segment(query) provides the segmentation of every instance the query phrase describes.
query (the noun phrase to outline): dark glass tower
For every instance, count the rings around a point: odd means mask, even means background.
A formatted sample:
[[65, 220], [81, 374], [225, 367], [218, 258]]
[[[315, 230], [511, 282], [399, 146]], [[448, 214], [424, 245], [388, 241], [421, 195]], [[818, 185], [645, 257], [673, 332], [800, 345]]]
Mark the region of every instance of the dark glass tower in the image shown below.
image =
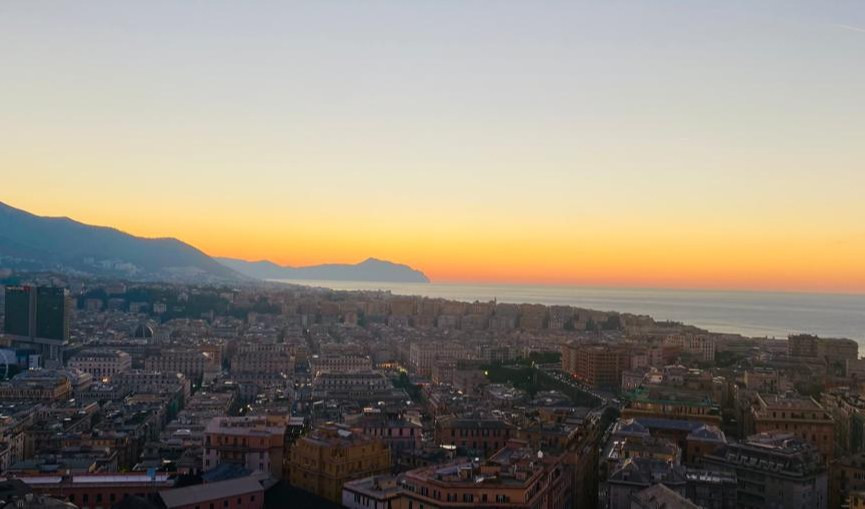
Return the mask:
[[30, 337], [32, 328], [35, 320], [35, 308], [36, 306], [34, 289], [26, 286], [7, 286], [5, 289], [5, 312], [4, 331], [6, 334], [25, 337]]
[[67, 292], [64, 288], [39, 287], [36, 292], [36, 328], [34, 336], [39, 338], [64, 342], [68, 340], [69, 332], [69, 301]]
[[36, 349], [46, 360], [57, 361], [69, 339], [69, 326], [71, 310], [71, 302], [66, 289], [50, 287], [9, 286], [5, 291], [5, 311], [4, 332], [12, 341], [12, 345], [18, 348]]

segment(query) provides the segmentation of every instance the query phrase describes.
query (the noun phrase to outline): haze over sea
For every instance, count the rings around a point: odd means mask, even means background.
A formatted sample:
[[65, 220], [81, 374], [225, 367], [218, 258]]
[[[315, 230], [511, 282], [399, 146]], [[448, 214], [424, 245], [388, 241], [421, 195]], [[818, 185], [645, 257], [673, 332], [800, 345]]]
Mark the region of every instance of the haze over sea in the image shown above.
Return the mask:
[[671, 320], [697, 326], [715, 332], [734, 333], [752, 337], [769, 337], [784, 338], [791, 333], [810, 333], [828, 337], [848, 337], [860, 343], [860, 351], [865, 343], [865, 295], [727, 291], [600, 288], [596, 287], [437, 283], [421, 284], [336, 281], [280, 280], [281, 282], [329, 288], [336, 290], [383, 290], [402, 295], [415, 295], [466, 301], [488, 301], [493, 299], [508, 303], [534, 303], [550, 305], [569, 305], [597, 310], [649, 315], [658, 320]]

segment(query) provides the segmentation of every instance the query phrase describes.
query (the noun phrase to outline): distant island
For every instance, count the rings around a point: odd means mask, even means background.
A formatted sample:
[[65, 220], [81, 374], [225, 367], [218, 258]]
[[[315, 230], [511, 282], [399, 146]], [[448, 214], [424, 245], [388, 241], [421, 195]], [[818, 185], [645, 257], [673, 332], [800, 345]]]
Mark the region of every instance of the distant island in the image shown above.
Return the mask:
[[430, 283], [429, 278], [422, 272], [406, 265], [373, 258], [369, 258], [357, 264], [326, 264], [302, 267], [281, 266], [269, 261], [257, 261], [253, 262], [229, 258], [214, 258], [219, 262], [231, 269], [246, 276], [266, 280], [282, 279], [293, 280], [352, 281], [406, 283]]

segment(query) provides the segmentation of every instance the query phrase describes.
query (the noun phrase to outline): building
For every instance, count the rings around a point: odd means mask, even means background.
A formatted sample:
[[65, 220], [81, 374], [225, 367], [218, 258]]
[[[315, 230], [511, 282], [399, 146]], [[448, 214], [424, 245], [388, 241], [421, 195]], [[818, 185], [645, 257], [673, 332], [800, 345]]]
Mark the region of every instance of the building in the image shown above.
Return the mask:
[[721, 424], [721, 414], [719, 406], [708, 392], [704, 390], [696, 390], [673, 386], [659, 385], [645, 385], [625, 394], [626, 405], [622, 412], [622, 418], [644, 418], [675, 419], [696, 421], [717, 426]]
[[739, 507], [760, 508], [825, 509], [828, 503], [827, 471], [819, 452], [807, 442], [792, 434], [774, 433], [762, 433], [751, 437], [740, 443], [731, 443], [704, 458], [705, 467], [735, 473], [738, 483], [737, 499]]
[[310, 362], [313, 374], [317, 374], [325, 372], [340, 373], [347, 373], [369, 371], [373, 368], [372, 359], [368, 356], [347, 354], [349, 355], [321, 354], [323, 355], [313, 357]]
[[191, 393], [191, 385], [189, 379], [181, 373], [177, 372], [169, 372], [138, 370], [131, 370], [120, 373], [113, 381], [128, 388], [133, 392], [138, 393], [154, 393], [156, 394], [180, 392], [184, 401], [190, 397]]
[[563, 461], [563, 456], [529, 447], [526, 442], [513, 440], [487, 460], [461, 460], [451, 463], [415, 469], [405, 473], [403, 482], [404, 496], [408, 503], [402, 507], [416, 508], [425, 507], [449, 508], [468, 507], [497, 507], [545, 509], [572, 507], [574, 497], [573, 478]]
[[738, 485], [735, 473], [730, 471], [697, 469], [687, 468], [686, 473], [686, 497], [691, 501], [704, 509], [737, 509], [737, 495]]
[[364, 415], [351, 424], [353, 428], [359, 429], [364, 434], [371, 437], [380, 439], [386, 443], [392, 453], [404, 450], [421, 449], [423, 427], [417, 422], [397, 417], [393, 418], [383, 413]]
[[726, 436], [722, 430], [716, 426], [708, 425], [705, 424], [693, 430], [686, 436], [683, 463], [690, 466], [701, 466], [703, 457], [714, 452], [727, 444]]
[[821, 360], [830, 364], [839, 363], [843, 368], [848, 360], [858, 360], [858, 345], [854, 340], [843, 338], [821, 338], [817, 336], [805, 334], [788, 336], [788, 355], [794, 359], [809, 360]]
[[468, 454], [486, 456], [504, 447], [512, 437], [515, 430], [514, 426], [503, 420], [495, 418], [481, 418], [470, 416], [459, 417], [451, 416], [445, 416], [436, 421], [435, 431], [436, 441], [439, 445], [448, 445], [457, 447], [460, 451]]
[[18, 374], [9, 381], [0, 383], [0, 401], [38, 400], [43, 401], [57, 401], [67, 399], [72, 395], [72, 386], [68, 377], [62, 373], [54, 370], [29, 370]]
[[696, 358], [704, 362], [714, 362], [716, 350], [716, 342], [714, 338], [708, 336], [698, 335], [684, 335], [677, 336], [673, 343], [681, 348], [683, 353]]
[[834, 424], [836, 449], [844, 454], [853, 454], [865, 451], [865, 399], [856, 391], [844, 388], [837, 388], [823, 392], [821, 396], [821, 404], [832, 417]]
[[72, 304], [66, 289], [53, 287], [7, 286], [5, 290], [4, 319], [4, 331], [11, 339], [13, 345], [37, 350], [47, 360], [58, 363], [61, 358], [62, 347], [68, 343]]
[[665, 461], [646, 458], [632, 458], [627, 460], [608, 477], [607, 484], [609, 509], [629, 509], [634, 495], [656, 484], [663, 484], [680, 496], [685, 496], [687, 482], [685, 470], [682, 466]]
[[571, 374], [578, 380], [594, 388], [616, 391], [621, 387], [622, 373], [630, 368], [630, 356], [626, 349], [621, 346], [596, 343], [576, 342], [563, 345], [562, 350], [562, 369]]
[[358, 372], [324, 372], [315, 377], [312, 384], [312, 393], [314, 397], [363, 402], [364, 401], [377, 401], [381, 399], [387, 399], [386, 396], [392, 392], [394, 388], [392, 383], [383, 373], [375, 371], [360, 371]]
[[865, 491], [865, 453], [860, 453], [855, 455], [845, 456], [834, 460], [829, 466], [829, 507], [841, 507], [842, 503], [847, 500], [849, 496], [855, 492], [860, 492]]
[[145, 370], [155, 372], [181, 373], [193, 380], [210, 373], [219, 371], [221, 367], [211, 352], [203, 352], [197, 349], [190, 348], [188, 349], [168, 349], [160, 351], [158, 355], [147, 357], [145, 361]]
[[288, 352], [251, 351], [236, 354], [231, 361], [231, 374], [242, 373], [273, 374], [292, 374], [294, 370], [295, 358]]
[[203, 509], [207, 508], [250, 509], [261, 509], [264, 505], [264, 490], [260, 482], [253, 477], [248, 476], [239, 478], [160, 491], [159, 496], [166, 509]]
[[440, 341], [438, 342], [412, 342], [409, 348], [409, 362], [413, 372], [426, 377], [431, 376], [433, 366], [436, 362], [445, 361], [456, 361], [469, 359], [471, 356], [463, 344], [455, 341]]
[[55, 497], [69, 502], [81, 508], [108, 508], [120, 502], [125, 498], [135, 496], [143, 497], [148, 493], [174, 487], [174, 480], [167, 474], [161, 472], [151, 476], [146, 473], [114, 473], [70, 475], [45, 475], [23, 476], [19, 479], [27, 484], [35, 493]]
[[398, 479], [392, 476], [383, 475], [370, 477], [347, 482], [343, 486], [341, 506], [351, 509], [404, 509], [408, 505], [403, 496], [403, 492]]
[[269, 416], [254, 416], [250, 417], [218, 417], [210, 420], [204, 431], [204, 442], [203, 465], [204, 471], [225, 463], [231, 463], [240, 465], [254, 472], [270, 473], [276, 479], [282, 479], [285, 446], [286, 424], [284, 418]]
[[291, 449], [290, 470], [290, 483], [294, 486], [336, 503], [341, 501], [344, 484], [350, 481], [388, 473], [391, 467], [391, 459], [390, 452], [384, 442], [355, 432], [343, 425], [328, 423], [314, 429], [310, 434], [297, 440]]
[[79, 369], [91, 375], [97, 380], [112, 379], [117, 375], [130, 370], [132, 365], [132, 360], [129, 354], [120, 350], [108, 349], [92, 349], [85, 350], [75, 355], [68, 363], [69, 367]]
[[791, 433], [810, 443], [828, 460], [834, 455], [835, 436], [834, 431], [834, 422], [830, 414], [818, 403], [812, 398], [757, 394], [756, 399], [751, 411], [751, 417], [753, 424], [753, 431], [757, 433], [777, 431], [784, 433]]
[[656, 484], [631, 495], [630, 505], [630, 509], [703, 509], [681, 495], [662, 484]]

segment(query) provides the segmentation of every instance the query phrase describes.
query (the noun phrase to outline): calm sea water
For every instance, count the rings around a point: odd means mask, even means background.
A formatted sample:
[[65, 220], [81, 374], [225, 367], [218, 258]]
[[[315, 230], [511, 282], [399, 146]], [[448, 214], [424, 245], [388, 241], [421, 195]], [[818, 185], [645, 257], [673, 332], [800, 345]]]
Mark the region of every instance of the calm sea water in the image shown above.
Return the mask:
[[602, 288], [587, 287], [433, 283], [424, 284], [286, 280], [282, 282], [342, 290], [383, 290], [402, 295], [416, 295], [466, 301], [486, 301], [494, 299], [508, 303], [536, 303], [550, 305], [569, 305], [598, 310], [650, 315], [657, 320], [672, 320], [689, 324], [717, 332], [736, 333], [754, 337], [772, 337], [783, 338], [792, 333], [811, 333], [829, 337], [848, 337], [865, 346], [865, 295], [713, 291]]

